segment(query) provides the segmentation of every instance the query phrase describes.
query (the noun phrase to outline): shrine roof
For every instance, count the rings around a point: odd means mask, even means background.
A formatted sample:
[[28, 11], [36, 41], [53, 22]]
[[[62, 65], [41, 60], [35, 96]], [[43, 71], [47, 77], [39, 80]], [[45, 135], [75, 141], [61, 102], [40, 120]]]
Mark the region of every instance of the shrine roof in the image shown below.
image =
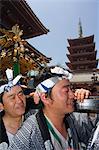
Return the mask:
[[15, 25], [16, 24], [18, 24], [19, 25], [21, 30], [23, 30], [24, 33], [23, 38], [26, 39], [31, 38], [45, 34], [47, 34], [49, 31], [41, 22], [34, 13], [28, 4], [25, 0], [3, 0], [1, 1], [0, 2], [1, 16], [1, 20], [0, 24], [2, 28], [11, 29], [11, 27]]

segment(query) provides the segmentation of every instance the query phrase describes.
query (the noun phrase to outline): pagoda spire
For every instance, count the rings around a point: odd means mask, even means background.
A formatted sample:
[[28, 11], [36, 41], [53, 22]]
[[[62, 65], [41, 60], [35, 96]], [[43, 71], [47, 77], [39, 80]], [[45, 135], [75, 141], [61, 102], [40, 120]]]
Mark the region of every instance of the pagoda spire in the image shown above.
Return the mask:
[[83, 36], [82, 26], [80, 18], [79, 19], [78, 29], [79, 33], [79, 38], [82, 38]]

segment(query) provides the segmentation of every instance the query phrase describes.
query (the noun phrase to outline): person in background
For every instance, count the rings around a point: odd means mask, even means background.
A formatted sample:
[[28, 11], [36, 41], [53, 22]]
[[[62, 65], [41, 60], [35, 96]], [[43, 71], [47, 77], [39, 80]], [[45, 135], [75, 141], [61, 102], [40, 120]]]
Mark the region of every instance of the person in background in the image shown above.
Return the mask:
[[35, 77], [35, 79], [36, 93], [35, 91], [34, 99], [36, 103], [41, 102], [42, 107], [38, 112], [33, 115], [32, 115], [24, 122], [22, 127], [21, 128], [14, 137], [10, 146], [8, 150], [61, 150], [82, 150], [86, 149], [86, 146], [91, 133], [89, 129], [83, 126], [80, 126], [73, 115], [74, 107], [74, 101], [75, 97], [79, 100], [83, 101], [84, 97], [88, 99], [89, 91], [83, 89], [77, 90], [75, 94], [72, 92], [69, 79], [70, 80], [72, 76], [73, 75], [64, 69], [59, 67], [55, 67], [53, 68], [49, 68], [46, 72], [39, 76], [38, 75], [37, 81]]

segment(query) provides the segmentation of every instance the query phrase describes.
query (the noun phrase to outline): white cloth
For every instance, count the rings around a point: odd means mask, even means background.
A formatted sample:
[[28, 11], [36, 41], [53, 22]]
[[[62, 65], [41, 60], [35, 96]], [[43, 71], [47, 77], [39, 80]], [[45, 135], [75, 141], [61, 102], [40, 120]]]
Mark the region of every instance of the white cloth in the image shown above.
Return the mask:
[[0, 150], [7, 150], [8, 146], [9, 145], [5, 142], [2, 142], [0, 145]]
[[99, 138], [98, 135], [99, 137], [99, 123], [94, 133], [93, 140], [92, 138], [91, 147], [95, 141]]
[[8, 141], [9, 139], [9, 145], [12, 141], [12, 137], [13, 139], [14, 135], [7, 131]]
[[8, 82], [8, 83], [1, 86], [0, 87], [0, 94], [4, 92], [6, 88], [7, 91], [9, 91], [11, 88], [12, 87], [17, 84], [22, 76], [21, 74], [16, 77], [13, 79], [13, 70], [9, 69], [6, 70], [6, 74]]
[[51, 131], [49, 130], [51, 136], [52, 142], [54, 146], [54, 149], [57, 150], [67, 150], [65, 149], [69, 148], [68, 143], [68, 136], [66, 140], [61, 134], [55, 127], [52, 123], [47, 116], [44, 117], [46, 117], [48, 121], [51, 125], [55, 132], [58, 136], [61, 141], [62, 147], [53, 135]]
[[36, 90], [37, 93], [46, 92], [48, 92], [48, 89], [52, 88], [59, 80], [66, 79], [70, 80], [72, 78], [72, 74], [68, 72], [69, 71], [62, 69], [64, 68], [58, 67], [56, 67], [50, 70], [52, 74], [57, 74], [53, 77], [51, 77], [43, 81], [37, 85]]
[[[8, 148], [8, 144], [6, 142], [2, 142], [0, 145], [0, 150], [7, 150]], [[8, 141], [9, 139], [9, 144], [11, 144], [12, 140], [14, 136], [14, 135], [10, 133], [7, 131]]]

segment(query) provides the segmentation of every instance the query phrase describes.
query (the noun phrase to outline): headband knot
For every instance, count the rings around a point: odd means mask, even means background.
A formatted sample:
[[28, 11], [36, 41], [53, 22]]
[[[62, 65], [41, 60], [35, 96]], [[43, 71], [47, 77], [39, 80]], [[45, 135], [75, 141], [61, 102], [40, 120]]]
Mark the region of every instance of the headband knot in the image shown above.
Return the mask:
[[11, 88], [17, 84], [22, 76], [21, 74], [16, 77], [13, 79], [13, 70], [9, 69], [6, 70], [6, 74], [8, 82], [8, 83], [1, 86], [0, 89], [0, 94], [4, 92], [5, 90], [7, 92], [11, 90]]
[[72, 78], [72, 74], [70, 73], [66, 70], [60, 67], [55, 67], [50, 69], [51, 77], [50, 77], [47, 79], [38, 84], [36, 88], [36, 92], [41, 93], [42, 92], [46, 92], [44, 93], [48, 92], [48, 90], [52, 88], [59, 80], [66, 79], [70, 80]]

